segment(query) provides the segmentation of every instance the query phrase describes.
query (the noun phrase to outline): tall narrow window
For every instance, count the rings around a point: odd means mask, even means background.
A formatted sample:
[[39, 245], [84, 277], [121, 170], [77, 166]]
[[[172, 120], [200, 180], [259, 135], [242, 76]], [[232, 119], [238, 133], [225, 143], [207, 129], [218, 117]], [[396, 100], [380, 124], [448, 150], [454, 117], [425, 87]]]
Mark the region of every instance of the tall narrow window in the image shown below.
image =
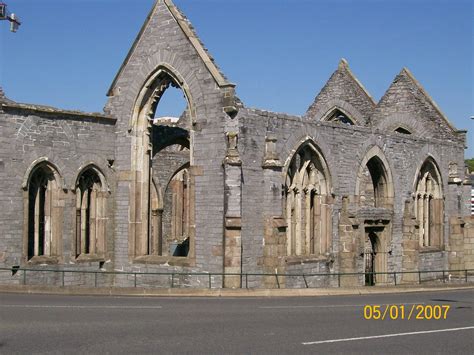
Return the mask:
[[35, 257], [49, 257], [58, 255], [58, 241], [59, 235], [58, 226], [59, 222], [58, 205], [59, 191], [54, 172], [47, 164], [42, 164], [34, 169], [29, 179], [28, 188], [28, 237], [27, 258], [29, 260]]
[[[189, 206], [193, 192], [188, 189], [193, 178], [190, 169], [178, 176], [173, 176], [182, 166], [191, 162], [189, 129], [193, 113], [188, 98], [180, 85], [183, 81], [166, 67], [159, 67], [143, 88], [136, 104], [136, 114], [132, 121], [132, 156], [131, 163], [132, 179], [130, 193], [129, 250], [132, 256], [138, 260], [152, 260], [167, 262], [168, 258], [154, 258], [158, 256], [193, 256], [194, 230], [189, 227], [194, 216], [189, 213]], [[175, 184], [177, 191], [172, 189]]]
[[170, 244], [170, 254], [174, 256], [187, 256], [189, 249], [189, 173], [186, 167], [175, 174], [168, 185], [166, 192], [169, 201], [171, 199], [170, 212], [171, 212], [169, 220], [170, 223], [169, 234], [167, 239]]
[[103, 254], [105, 247], [105, 198], [100, 178], [97, 172], [92, 168], [87, 168], [79, 177], [77, 181], [76, 192], [76, 257], [83, 256], [97, 256]]
[[363, 168], [361, 176], [359, 177], [360, 181], [360, 200], [362, 206], [379, 207], [387, 207], [388, 187], [387, 174], [383, 162], [377, 157], [375, 156], [369, 159], [365, 167]]
[[430, 158], [421, 167], [417, 180], [415, 199], [415, 213], [419, 228], [419, 240], [420, 246], [425, 247], [433, 246], [438, 247], [442, 245], [442, 229], [444, 214], [443, 199], [440, 175], [436, 165]]
[[287, 254], [296, 256], [303, 255], [318, 255], [328, 253], [330, 244], [331, 214], [331, 207], [328, 201], [329, 188], [328, 171], [324, 159], [317, 149], [310, 143], [305, 143], [295, 154], [289, 165], [286, 178], [286, 187], [285, 191], [287, 226]]

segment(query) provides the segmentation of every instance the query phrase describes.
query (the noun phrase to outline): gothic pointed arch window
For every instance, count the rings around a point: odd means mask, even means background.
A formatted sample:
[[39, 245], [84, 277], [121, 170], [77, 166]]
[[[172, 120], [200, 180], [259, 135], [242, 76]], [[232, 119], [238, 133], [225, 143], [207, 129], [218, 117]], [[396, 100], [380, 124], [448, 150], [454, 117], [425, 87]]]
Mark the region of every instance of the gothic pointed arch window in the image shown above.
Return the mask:
[[287, 229], [287, 254], [296, 256], [305, 255], [324, 255], [330, 250], [331, 223], [330, 186], [328, 169], [325, 160], [319, 151], [312, 143], [308, 142], [301, 146], [296, 152], [291, 160], [286, 173], [285, 190]]
[[27, 191], [28, 195], [27, 202], [27, 249], [26, 254], [28, 260], [46, 261], [59, 256], [60, 252], [62, 212], [60, 197], [61, 192], [59, 180], [59, 175], [53, 166], [48, 163], [43, 162], [33, 168], [28, 179]]
[[337, 108], [335, 108], [327, 114], [325, 119], [324, 120], [326, 121], [339, 123], [347, 125], [354, 125], [355, 123], [353, 119], [351, 119], [349, 115], [345, 113], [341, 110]]
[[356, 197], [358, 195], [360, 206], [363, 207], [392, 208], [394, 195], [393, 182], [388, 162], [380, 148], [377, 146], [373, 146], [366, 154], [366, 155], [360, 164], [356, 182]]
[[[131, 122], [132, 148], [131, 170], [133, 171], [130, 194], [130, 217], [129, 230], [130, 256], [139, 261], [166, 263], [174, 256], [186, 256], [193, 257], [194, 236], [192, 208], [180, 209], [178, 205], [192, 205], [194, 193], [190, 187], [194, 178], [189, 167], [192, 160], [190, 136], [189, 132], [194, 111], [187, 86], [182, 78], [170, 68], [165, 65], [161, 65], [144, 85], [136, 103], [135, 112]], [[167, 191], [175, 191], [169, 188], [170, 183], [178, 189], [172, 200], [168, 199]], [[178, 177], [172, 174], [185, 164], [189, 165]], [[180, 200], [183, 196], [187, 196], [184, 202]]]
[[444, 206], [441, 177], [439, 170], [433, 159], [429, 158], [423, 164], [417, 176], [415, 198], [415, 205], [414, 207], [416, 219], [419, 227], [419, 242], [421, 247], [441, 247], [443, 242], [443, 230]]
[[[170, 213], [168, 233], [168, 242], [172, 245], [170, 249], [170, 254], [174, 256], [187, 256], [189, 251], [189, 235], [190, 195], [190, 184], [188, 166], [186, 165], [174, 174], [168, 185], [165, 193], [170, 201], [169, 206], [167, 207]], [[172, 243], [178, 243], [175, 245]]]
[[83, 258], [104, 256], [105, 250], [106, 228], [106, 195], [100, 174], [96, 168], [90, 166], [84, 170], [78, 177], [76, 185], [76, 247], [76, 257]]

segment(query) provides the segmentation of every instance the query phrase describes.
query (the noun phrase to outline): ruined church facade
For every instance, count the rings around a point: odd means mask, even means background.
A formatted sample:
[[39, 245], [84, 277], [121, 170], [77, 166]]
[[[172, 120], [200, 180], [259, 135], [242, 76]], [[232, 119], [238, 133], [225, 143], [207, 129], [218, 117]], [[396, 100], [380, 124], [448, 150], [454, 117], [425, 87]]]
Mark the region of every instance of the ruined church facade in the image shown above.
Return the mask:
[[[93, 114], [13, 102], [0, 91], [0, 266], [38, 269], [155, 272], [183, 272], [176, 284], [199, 286], [200, 279], [191, 273], [212, 273], [214, 287], [241, 287], [244, 273], [248, 287], [286, 287], [379, 284], [394, 283], [392, 272], [474, 268], [474, 245], [468, 237], [470, 187], [465, 184], [464, 155], [466, 132], [455, 129], [411, 73], [404, 67], [378, 103], [376, 103], [353, 74], [344, 59], [302, 117], [249, 108], [236, 97], [235, 87], [221, 72], [188, 21], [170, 0], [157, 0], [109, 90], [104, 112]], [[188, 106], [177, 122], [153, 119], [162, 96], [171, 86], [181, 90]], [[133, 282], [125, 275], [118, 274], [100, 280], [104, 285], [126, 286]], [[57, 282], [55, 274], [37, 273], [31, 282]], [[322, 274], [307, 278], [251, 275], [253, 274]], [[76, 274], [65, 283], [87, 284], [86, 275]], [[396, 282], [416, 282], [415, 274], [398, 274]], [[1, 274], [1, 282], [21, 283], [21, 277]], [[159, 285], [168, 281], [149, 277], [142, 284]], [[353, 276], [331, 277], [342, 273], [362, 273]]]

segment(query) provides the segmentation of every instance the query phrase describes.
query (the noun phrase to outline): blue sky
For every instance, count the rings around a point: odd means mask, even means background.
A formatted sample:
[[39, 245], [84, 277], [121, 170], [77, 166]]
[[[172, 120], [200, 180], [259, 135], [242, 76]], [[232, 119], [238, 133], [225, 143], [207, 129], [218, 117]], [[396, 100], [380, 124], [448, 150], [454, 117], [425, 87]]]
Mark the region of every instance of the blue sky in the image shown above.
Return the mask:
[[[376, 100], [380, 98], [402, 67], [407, 66], [458, 129], [472, 129], [474, 122], [468, 118], [474, 115], [473, 75], [473, 4], [468, 0], [226, 0], [175, 0], [175, 4], [185, 13], [227, 77], [237, 85], [237, 94], [247, 106], [294, 114], [303, 114], [343, 57], [347, 59], [351, 69]], [[9, 5], [9, 10], [19, 15], [23, 23], [17, 34], [10, 33], [6, 22], [0, 23], [0, 84], [8, 96], [16, 101], [50, 105], [62, 108], [101, 112], [106, 100], [105, 94], [152, 5], [154, 0], [2, 0]], [[467, 157], [474, 157], [474, 137], [469, 133]]]

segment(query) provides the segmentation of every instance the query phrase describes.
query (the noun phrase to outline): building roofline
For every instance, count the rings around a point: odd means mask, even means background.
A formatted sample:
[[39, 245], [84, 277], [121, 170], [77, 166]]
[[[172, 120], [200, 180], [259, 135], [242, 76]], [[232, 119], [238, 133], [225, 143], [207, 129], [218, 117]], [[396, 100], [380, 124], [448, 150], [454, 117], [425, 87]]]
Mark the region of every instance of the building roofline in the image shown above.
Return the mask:
[[11, 102], [9, 103], [0, 103], [0, 107], [2, 110], [9, 109], [31, 112], [36, 112], [50, 114], [57, 114], [66, 116], [73, 117], [80, 119], [94, 119], [106, 122], [114, 123], [118, 120], [111, 116], [105, 114], [97, 113], [89, 113], [81, 111], [61, 109], [49, 106], [27, 104], [21, 103]]
[[413, 82], [436, 111], [441, 117], [441, 118], [445, 120], [449, 128], [453, 130], [455, 132], [460, 132], [450, 121], [445, 114], [444, 114], [436, 103], [419, 82], [410, 71], [407, 67], [403, 67], [400, 73], [400, 75], [406, 74], [405, 75]]
[[164, 3], [167, 7], [170, 13], [194, 48], [216, 82], [221, 87], [235, 87], [235, 84], [229, 82], [220, 71], [211, 58], [197, 35], [192, 29], [189, 22], [181, 13], [171, 0], [155, 0], [155, 2], [133, 43], [128, 53], [118, 71], [112, 83], [107, 92], [107, 96], [113, 96], [113, 91], [121, 74], [128, 63], [149, 23], [153, 15], [158, 4]]
[[373, 104], [376, 107], [377, 103], [365, 87], [353, 73], [350, 68], [348, 62], [345, 58], [341, 58], [341, 59], [338, 65], [338, 69], [345, 69], [351, 77], [357, 84], [358, 85]]

